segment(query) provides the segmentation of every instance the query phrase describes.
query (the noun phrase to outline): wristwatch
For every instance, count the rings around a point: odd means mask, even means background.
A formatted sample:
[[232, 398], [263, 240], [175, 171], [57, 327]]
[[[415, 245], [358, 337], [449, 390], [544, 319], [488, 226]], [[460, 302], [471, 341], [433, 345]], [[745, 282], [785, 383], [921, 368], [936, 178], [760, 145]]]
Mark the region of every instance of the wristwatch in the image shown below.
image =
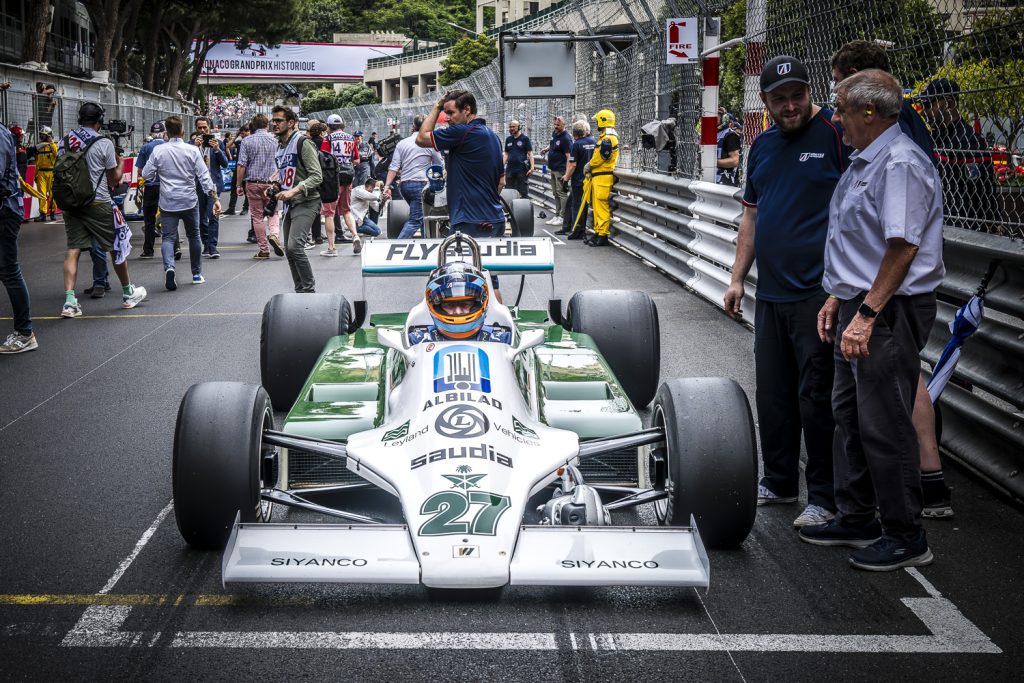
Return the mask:
[[874, 319], [878, 314], [878, 312], [867, 304], [862, 302], [858, 308], [858, 313], [863, 316], [870, 319]]

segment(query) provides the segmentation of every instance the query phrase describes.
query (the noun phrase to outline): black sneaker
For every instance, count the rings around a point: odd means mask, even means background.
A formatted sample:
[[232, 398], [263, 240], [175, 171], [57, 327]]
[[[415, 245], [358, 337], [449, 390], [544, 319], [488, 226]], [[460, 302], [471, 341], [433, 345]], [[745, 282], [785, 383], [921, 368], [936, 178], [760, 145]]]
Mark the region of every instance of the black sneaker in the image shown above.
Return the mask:
[[581, 240], [585, 238], [585, 233], [577, 231], [579, 232], [571, 232], [567, 238], [569, 240]]
[[955, 515], [951, 505], [951, 489], [941, 482], [933, 483], [922, 481], [923, 502], [922, 517], [929, 519], [950, 519]]
[[96, 299], [104, 297], [106, 292], [110, 290], [110, 285], [100, 286], [94, 285], [94, 286], [84, 291], [87, 293], [93, 298]]
[[165, 286], [167, 290], [172, 291], [176, 290], [177, 288], [175, 277], [175, 269], [167, 269], [165, 272]]
[[865, 548], [880, 540], [882, 536], [881, 524], [876, 519], [864, 526], [848, 526], [842, 523], [838, 517], [824, 524], [801, 527], [799, 534], [800, 540], [814, 545], [825, 546], [842, 546], [856, 548]]
[[216, 260], [217, 259], [221, 258], [221, 255], [219, 251], [215, 248], [211, 247], [209, 253], [209, 258]]
[[930, 565], [933, 560], [933, 555], [928, 546], [924, 532], [922, 530], [917, 541], [912, 542], [884, 537], [870, 545], [852, 554], [849, 561], [852, 566], [861, 569], [871, 571], [892, 571], [905, 567]]
[[174, 260], [176, 261], [180, 261], [182, 257], [182, 252], [178, 248], [174, 253]]
[[137, 258], [142, 259], [153, 259], [154, 257], [154, 252], [144, 252]]

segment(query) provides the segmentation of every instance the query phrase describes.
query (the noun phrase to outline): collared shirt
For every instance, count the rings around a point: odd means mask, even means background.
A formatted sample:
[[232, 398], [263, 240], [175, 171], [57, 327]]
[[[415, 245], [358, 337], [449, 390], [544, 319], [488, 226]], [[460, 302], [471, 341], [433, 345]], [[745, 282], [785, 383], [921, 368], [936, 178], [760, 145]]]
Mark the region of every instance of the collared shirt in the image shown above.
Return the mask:
[[23, 215], [22, 194], [16, 162], [16, 145], [14, 135], [4, 126], [0, 123], [0, 175], [0, 195], [5, 197], [2, 202], [2, 207], [12, 211], [20, 217]]
[[571, 150], [573, 144], [573, 140], [569, 133], [564, 128], [561, 132], [553, 131], [548, 153], [547, 156], [547, 164], [552, 171], [556, 171], [564, 174], [567, 167], [567, 157]]
[[350, 206], [351, 212], [357, 226], [361, 225], [366, 215], [370, 209], [378, 210], [379, 202], [382, 194], [378, 191], [367, 191], [364, 186], [357, 186], [352, 189], [351, 204]]
[[433, 130], [431, 136], [435, 149], [447, 153], [447, 195], [451, 225], [488, 223], [494, 225], [503, 224], [505, 218], [498, 190], [498, 183], [503, 175], [501, 143], [496, 134], [486, 127], [486, 121], [479, 116], [465, 124], [451, 124], [446, 128]]
[[278, 148], [278, 139], [264, 129], [257, 129], [255, 132], [242, 140], [237, 164], [246, 168], [244, 180], [249, 181], [269, 181], [274, 175], [277, 169], [275, 158]]
[[436, 149], [420, 148], [415, 143], [416, 133], [415, 133], [400, 141], [396, 147], [388, 170], [401, 171], [401, 181], [427, 182], [426, 173], [429, 166], [444, 164], [441, 155]]
[[573, 186], [582, 188], [585, 180], [585, 167], [592, 157], [596, 145], [596, 141], [590, 134], [575, 140], [571, 148], [569, 161], [575, 164], [573, 175], [571, 177], [571, 182]]
[[851, 155], [851, 164], [841, 178], [830, 203], [828, 234], [825, 248], [823, 288], [841, 299], [847, 300], [869, 290], [877, 276], [889, 239], [900, 238], [919, 248], [907, 275], [894, 294], [907, 296], [933, 292], [943, 280], [944, 272], [942, 257], [942, 189], [937, 171], [919, 146], [901, 131], [898, 124], [893, 124], [866, 148]]
[[507, 157], [506, 173], [510, 174], [519, 173], [524, 173], [530, 168], [530, 163], [529, 158], [533, 150], [530, 138], [526, 135], [520, 132], [517, 136], [510, 135], [506, 137], [505, 144], [505, 153]]
[[[136, 159], [135, 164], [139, 171], [144, 171], [145, 167], [148, 162], [153, 151], [156, 147], [167, 142], [162, 138], [155, 138], [141, 148]], [[151, 184], [155, 186], [159, 185], [159, 177]]]
[[154, 148], [143, 172], [143, 177], [147, 184], [160, 178], [159, 208], [163, 211], [184, 211], [195, 207], [199, 201], [196, 186], [197, 179], [203, 192], [208, 194], [216, 189], [200, 150], [192, 144], [187, 144], [180, 138], [171, 138], [166, 143]]

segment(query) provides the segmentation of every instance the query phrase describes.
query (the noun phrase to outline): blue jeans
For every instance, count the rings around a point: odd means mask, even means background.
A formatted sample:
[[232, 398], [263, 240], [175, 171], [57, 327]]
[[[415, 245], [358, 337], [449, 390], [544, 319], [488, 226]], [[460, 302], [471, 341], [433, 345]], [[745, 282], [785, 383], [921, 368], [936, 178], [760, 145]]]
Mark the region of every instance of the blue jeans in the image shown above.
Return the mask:
[[93, 287], [99, 286], [105, 289], [108, 284], [108, 277], [109, 273], [107, 265], [107, 254], [97, 240], [93, 238], [90, 253], [93, 264]]
[[199, 231], [204, 251], [211, 251], [216, 249], [218, 245], [219, 231], [219, 218], [213, 214], [213, 209], [214, 201], [208, 194], [200, 192], [198, 205], [199, 215]]
[[199, 220], [199, 205], [183, 211], [161, 211], [161, 232], [162, 236], [161, 251], [165, 271], [175, 269], [174, 260], [175, 244], [178, 234], [178, 223], [182, 221], [188, 241], [191, 271], [194, 276], [202, 273], [201, 261], [201, 250]]
[[361, 234], [373, 237], [378, 237], [381, 233], [381, 229], [368, 215], [364, 217], [362, 224], [357, 227], [357, 232]]
[[409, 217], [404, 226], [399, 236], [399, 239], [411, 239], [416, 232], [423, 230], [423, 219], [422, 192], [427, 184], [425, 181], [405, 181], [400, 183], [400, 187], [402, 195], [409, 204]]
[[370, 167], [368, 162], [361, 162], [355, 166], [355, 173], [353, 181], [353, 187], [359, 187], [363, 185], [370, 174]]
[[17, 242], [20, 230], [21, 217], [7, 209], [0, 209], [0, 279], [7, 290], [13, 311], [14, 327], [19, 334], [28, 335], [32, 334], [32, 322], [30, 314], [30, 302], [28, 290], [20, 268]]

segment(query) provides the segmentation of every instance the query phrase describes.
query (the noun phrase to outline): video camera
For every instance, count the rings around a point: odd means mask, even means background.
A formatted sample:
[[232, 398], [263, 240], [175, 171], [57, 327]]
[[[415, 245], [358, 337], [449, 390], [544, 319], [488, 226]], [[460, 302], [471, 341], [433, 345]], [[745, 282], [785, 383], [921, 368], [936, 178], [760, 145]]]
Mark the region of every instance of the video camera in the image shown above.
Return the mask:
[[106, 121], [102, 126], [101, 135], [112, 140], [115, 146], [116, 153], [123, 156], [125, 151], [120, 144], [122, 139], [130, 136], [134, 131], [134, 126], [128, 125], [125, 120], [115, 120]]

